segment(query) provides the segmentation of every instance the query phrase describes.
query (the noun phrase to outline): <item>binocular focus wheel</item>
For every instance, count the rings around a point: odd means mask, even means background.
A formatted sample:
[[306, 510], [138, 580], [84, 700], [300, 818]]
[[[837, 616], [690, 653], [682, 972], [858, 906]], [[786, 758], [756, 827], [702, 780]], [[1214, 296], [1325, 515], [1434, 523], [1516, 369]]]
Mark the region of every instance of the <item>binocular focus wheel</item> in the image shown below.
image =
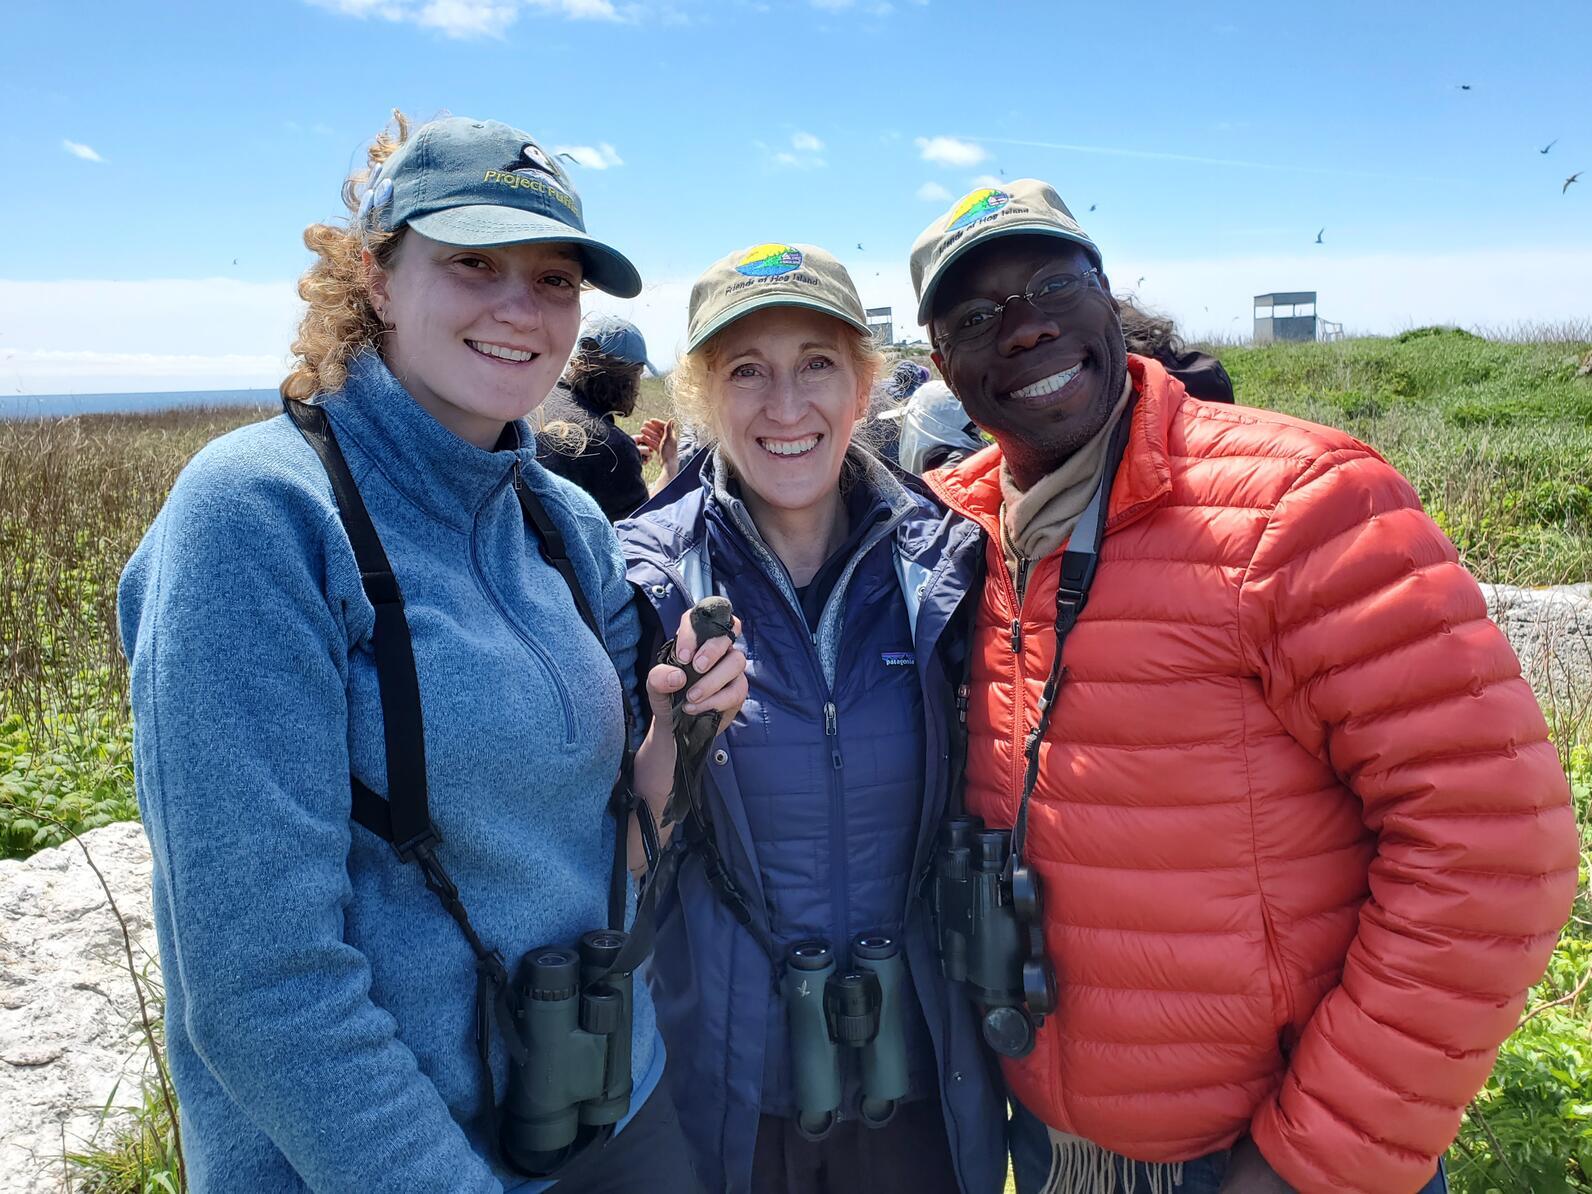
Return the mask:
[[1023, 984], [1025, 1004], [1031, 1015], [1042, 1017], [1052, 1014], [1055, 1010], [1058, 998], [1057, 985], [1053, 968], [1047, 958], [1041, 958], [1025, 962], [1023, 968]]
[[999, 1055], [1015, 1059], [1027, 1056], [1033, 1049], [1035, 1042], [1035, 1029], [1031, 1018], [1019, 1007], [1003, 1006], [990, 1009], [983, 1018], [981, 1026], [984, 1039], [991, 1049]]

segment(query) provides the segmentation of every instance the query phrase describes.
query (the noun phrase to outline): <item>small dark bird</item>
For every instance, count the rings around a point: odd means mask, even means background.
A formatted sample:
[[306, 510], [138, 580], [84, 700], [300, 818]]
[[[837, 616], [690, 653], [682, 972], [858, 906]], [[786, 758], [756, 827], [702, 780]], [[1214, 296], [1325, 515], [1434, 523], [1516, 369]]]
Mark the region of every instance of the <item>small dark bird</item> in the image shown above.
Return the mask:
[[865, 251], [863, 246], [859, 241], [857, 244], [857, 251]]
[[1089, 208], [1089, 212], [1093, 212], [1097, 209], [1095, 204], [1091, 204]]
[[[674, 658], [672, 646], [669, 661], [686, 672], [686, 684], [672, 696], [674, 734], [677, 746], [676, 777], [675, 790], [665, 814], [665, 824], [682, 819], [696, 789], [709, 746], [720, 729], [720, 716], [716, 713], [689, 714], [685, 712], [686, 693], [700, 677], [693, 667]], [[733, 636], [733, 610], [729, 601], [721, 596], [711, 596], [697, 602], [690, 611], [691, 625], [699, 648], [714, 638]]]
[[238, 263], [238, 259], [234, 258], [231, 265], [236, 266]]
[[1576, 182], [1584, 171], [1578, 171], [1565, 180], [1561, 190], [1561, 194], [1566, 193], [1569, 186]]
[[1548, 154], [1552, 147], [1556, 144], [1558, 139], [1556, 138], [1547, 145], [1538, 151], [1540, 154], [1544, 155]]
[[1473, 87], [1469, 84], [1460, 84], [1457, 88], [1463, 91], [1471, 91]]
[[1006, 175], [1004, 169], [1000, 168], [998, 171], [1000, 177], [1005, 179]]
[[1325, 230], [1323, 226], [1318, 232], [1317, 236], [1314, 243], [1319, 245], [1324, 243], [1323, 238]]

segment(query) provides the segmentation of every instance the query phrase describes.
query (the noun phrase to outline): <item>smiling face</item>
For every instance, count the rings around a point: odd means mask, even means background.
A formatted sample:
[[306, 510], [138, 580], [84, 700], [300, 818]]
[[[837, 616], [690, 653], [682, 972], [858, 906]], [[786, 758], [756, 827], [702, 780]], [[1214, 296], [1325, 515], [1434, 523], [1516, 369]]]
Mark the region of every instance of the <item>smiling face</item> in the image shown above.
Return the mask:
[[710, 341], [711, 363], [707, 393], [714, 429], [756, 515], [758, 504], [792, 514], [815, 511], [835, 501], [841, 469], [854, 424], [867, 404], [867, 385], [858, 372], [850, 343], [858, 333], [834, 317], [799, 307], [764, 308], [732, 323]]
[[534, 410], [554, 387], [574, 345], [580, 322], [581, 259], [568, 244], [537, 243], [480, 248], [453, 246], [429, 239], [411, 229], [387, 269], [371, 264], [371, 290], [377, 309], [394, 329], [382, 339], [382, 354], [393, 373], [415, 399], [446, 428], [475, 445], [490, 449], [501, 435], [504, 424]]
[[946, 342], [952, 314], [974, 299], [1001, 302], [1028, 289], [1033, 279], [1053, 269], [1081, 276], [1093, 263], [1082, 247], [1056, 237], [1018, 235], [1001, 238], [971, 251], [948, 270], [937, 291], [929, 332], [936, 346], [935, 362], [975, 423], [995, 437], [1019, 487], [1028, 489], [1100, 431], [1121, 394], [1126, 374], [1126, 354], [1116, 308], [1104, 276], [1086, 288], [1062, 316], [1049, 315], [1019, 298], [1000, 313], [998, 331], [984, 343], [960, 348]]

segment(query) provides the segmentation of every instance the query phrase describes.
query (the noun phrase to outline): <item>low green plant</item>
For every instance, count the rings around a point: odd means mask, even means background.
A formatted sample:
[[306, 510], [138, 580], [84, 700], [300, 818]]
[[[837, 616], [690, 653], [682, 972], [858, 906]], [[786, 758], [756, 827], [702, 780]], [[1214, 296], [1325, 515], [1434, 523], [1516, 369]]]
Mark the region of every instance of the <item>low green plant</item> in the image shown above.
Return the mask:
[[[138, 817], [133, 781], [131, 724], [124, 716], [96, 708], [94, 699], [84, 698], [84, 711], [74, 714], [47, 712], [42, 724], [15, 712], [0, 720], [0, 858], [18, 858], [64, 843], [70, 831], [85, 830]], [[103, 678], [90, 681], [91, 686], [111, 682]]]
[[178, 1138], [171, 1118], [171, 1105], [154, 1082], [144, 1084], [141, 1103], [116, 1129], [105, 1144], [65, 1155], [79, 1194], [184, 1194], [186, 1184], [183, 1177]]

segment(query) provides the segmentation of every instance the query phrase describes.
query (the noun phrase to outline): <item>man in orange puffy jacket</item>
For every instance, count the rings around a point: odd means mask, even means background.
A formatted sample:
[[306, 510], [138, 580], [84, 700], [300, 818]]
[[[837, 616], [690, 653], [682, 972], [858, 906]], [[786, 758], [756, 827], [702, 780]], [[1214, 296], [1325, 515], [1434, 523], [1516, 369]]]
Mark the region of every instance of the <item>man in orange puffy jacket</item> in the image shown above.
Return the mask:
[[[1478, 589], [1405, 480], [1372, 449], [1343, 433], [1262, 410], [1196, 402], [1155, 362], [1127, 354], [1099, 251], [1049, 185], [1025, 179], [973, 192], [928, 228], [914, 246], [911, 272], [941, 372], [995, 445], [928, 480], [945, 502], [984, 529], [987, 572], [973, 622], [965, 802], [987, 825], [1013, 828], [1013, 853], [1043, 884], [1042, 938], [1060, 993], [1027, 1055], [1002, 1061], [1015, 1106], [1011, 1138], [1019, 1192], [1369, 1192], [1444, 1190], [1439, 1161], [1546, 963], [1573, 896], [1578, 858], [1567, 787], [1538, 706]], [[1102, 530], [1085, 533], [1097, 488]]]

